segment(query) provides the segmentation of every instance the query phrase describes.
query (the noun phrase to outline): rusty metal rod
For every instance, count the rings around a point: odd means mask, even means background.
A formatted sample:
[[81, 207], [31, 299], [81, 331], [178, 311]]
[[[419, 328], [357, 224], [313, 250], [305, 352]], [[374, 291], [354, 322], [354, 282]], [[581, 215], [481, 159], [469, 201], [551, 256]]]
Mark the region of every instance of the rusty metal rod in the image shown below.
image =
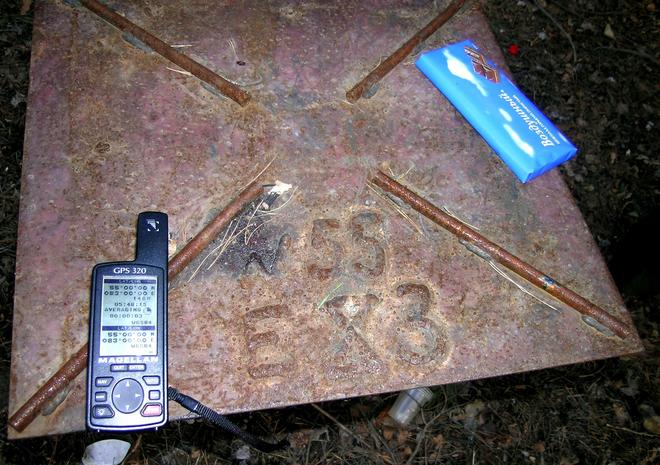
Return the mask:
[[460, 239], [487, 253], [489, 257], [528, 281], [579, 312], [594, 319], [618, 336], [623, 338], [633, 334], [628, 325], [573, 291], [563, 286], [556, 281], [486, 238], [472, 229], [462, 222], [445, 213], [432, 204], [380, 171], [377, 172], [371, 181], [384, 190], [400, 198], [414, 209], [453, 234]]
[[[87, 367], [88, 353], [88, 344], [85, 344], [24, 404], [9, 419], [8, 424], [19, 432], [23, 431], [39, 414], [45, 405], [62, 391]], [[246, 188], [231, 202], [198, 234], [179, 252], [168, 262], [168, 279], [172, 279], [190, 263], [213, 239], [244, 207], [257, 198], [263, 193], [263, 186], [253, 183]]]
[[120, 30], [131, 34], [163, 57], [182, 68], [216, 89], [242, 106], [246, 105], [250, 99], [250, 95], [240, 88], [189, 57], [179, 52], [160, 39], [96, 0], [80, 0], [81, 4]]
[[366, 91], [370, 89], [408, 56], [419, 44], [423, 42], [439, 28], [456, 14], [464, 4], [466, 0], [454, 0], [448, 7], [439, 14], [422, 29], [414, 35], [398, 49], [382, 62], [365, 77], [346, 93], [346, 97], [349, 102], [353, 103], [360, 99]]
[[264, 190], [261, 185], [253, 183], [245, 189], [199, 233], [182, 249], [169, 261], [168, 268], [168, 279], [172, 280], [181, 271], [210, 244], [210, 243], [230, 222], [247, 204], [253, 201], [261, 195]]
[[87, 365], [88, 351], [88, 344], [86, 344], [77, 351], [75, 355], [64, 364], [33, 396], [11, 416], [8, 422], [9, 425], [19, 432], [23, 431], [39, 414], [45, 405], [54, 398], [68, 386], [71, 381], [77, 377]]

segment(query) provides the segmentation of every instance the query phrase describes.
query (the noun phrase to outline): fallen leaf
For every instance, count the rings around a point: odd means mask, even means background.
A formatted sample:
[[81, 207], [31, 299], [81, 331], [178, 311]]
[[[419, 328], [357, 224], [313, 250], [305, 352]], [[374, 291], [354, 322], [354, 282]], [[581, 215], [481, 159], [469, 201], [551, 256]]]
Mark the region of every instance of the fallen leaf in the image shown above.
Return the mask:
[[514, 440], [512, 436], [508, 434], [505, 434], [500, 440], [500, 446], [504, 448], [510, 447], [514, 442]]
[[619, 424], [623, 425], [627, 423], [630, 419], [630, 417], [624, 406], [620, 403], [616, 402], [618, 403], [613, 403], [612, 407], [616, 417]]
[[647, 457], [642, 460], [639, 465], [645, 465], [649, 464], [656, 463], [655, 461], [659, 451], [660, 453], [660, 448], [656, 448], [656, 449], [651, 450]]
[[579, 459], [573, 456], [562, 456], [560, 459], [559, 465], [576, 465], [580, 463]]
[[321, 428], [317, 429], [302, 429], [294, 432], [289, 435], [289, 440], [290, 446], [294, 449], [302, 449], [306, 447], [311, 441], [315, 441], [320, 439], [323, 435], [327, 436], [328, 432], [327, 428]]
[[91, 444], [86, 448], [81, 462], [85, 465], [113, 465], [120, 464], [124, 459], [130, 448], [130, 443], [115, 439], [108, 439], [95, 442]]
[[643, 424], [644, 428], [648, 431], [656, 435], [660, 435], [660, 416], [655, 416], [649, 417], [644, 419]]
[[392, 458], [389, 456], [383, 453], [379, 453], [377, 454], [378, 458], [383, 462], [381, 463], [392, 463]]
[[397, 444], [401, 446], [402, 445], [406, 443], [410, 438], [410, 433], [409, 431], [400, 429], [397, 432], [396, 438]]
[[615, 36], [612, 28], [610, 24], [608, 23], [605, 28], [603, 34], [607, 37], [611, 39], [615, 39]]
[[184, 465], [189, 463], [190, 457], [188, 453], [181, 449], [176, 447], [169, 450], [163, 455], [161, 460], [164, 465]]
[[[627, 386], [622, 386], [619, 388], [621, 392], [628, 396], [633, 397], [639, 395], [639, 385], [637, 377], [633, 373], [632, 371], [628, 370], [626, 378], [627, 378]], [[626, 155], [630, 155], [627, 152]]]
[[486, 406], [482, 400], [477, 400], [470, 403], [465, 407], [465, 418], [464, 423], [466, 428], [470, 431], [475, 431], [477, 427], [482, 425], [485, 421], [482, 414]]

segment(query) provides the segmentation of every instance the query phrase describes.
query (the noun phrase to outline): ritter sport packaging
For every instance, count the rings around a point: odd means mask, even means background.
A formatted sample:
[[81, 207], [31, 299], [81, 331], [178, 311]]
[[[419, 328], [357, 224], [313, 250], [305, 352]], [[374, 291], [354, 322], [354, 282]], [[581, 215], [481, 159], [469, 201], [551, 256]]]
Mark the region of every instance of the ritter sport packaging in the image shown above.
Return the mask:
[[451, 102], [480, 134], [522, 182], [526, 182], [573, 157], [578, 150], [523, 93], [491, 62], [487, 60], [473, 42], [466, 40], [421, 55], [415, 64]]

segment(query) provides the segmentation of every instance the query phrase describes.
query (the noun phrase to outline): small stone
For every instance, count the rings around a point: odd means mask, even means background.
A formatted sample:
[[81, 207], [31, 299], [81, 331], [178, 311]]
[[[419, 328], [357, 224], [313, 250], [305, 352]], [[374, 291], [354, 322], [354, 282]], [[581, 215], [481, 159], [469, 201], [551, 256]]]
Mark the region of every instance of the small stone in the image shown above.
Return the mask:
[[238, 461], [246, 461], [250, 460], [251, 456], [250, 450], [249, 446], [245, 445], [237, 449], [234, 453], [234, 458]]
[[12, 98], [10, 103], [13, 107], [17, 107], [19, 104], [24, 103], [25, 103], [25, 96], [21, 95], [23, 94], [16, 93]]
[[580, 29], [584, 30], [585, 31], [595, 31], [595, 27], [594, 26], [591, 22], [585, 21], [580, 25]]

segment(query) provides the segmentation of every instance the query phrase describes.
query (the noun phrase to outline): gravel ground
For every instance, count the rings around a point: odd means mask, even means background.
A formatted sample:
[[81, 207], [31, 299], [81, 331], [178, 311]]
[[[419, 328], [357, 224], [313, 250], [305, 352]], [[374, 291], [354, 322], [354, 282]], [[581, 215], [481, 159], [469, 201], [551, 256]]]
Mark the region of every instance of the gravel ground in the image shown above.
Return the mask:
[[[174, 423], [160, 432], [128, 436], [133, 445], [127, 464], [196, 464], [241, 462], [235, 457], [250, 457], [242, 463], [425, 463], [600, 464], [660, 464], [660, 370], [658, 318], [660, 279], [658, 246], [654, 246], [653, 220], [658, 217], [660, 160], [656, 153], [658, 126], [658, 27], [655, 2], [645, 0], [613, 1], [489, 0], [483, 6], [519, 85], [580, 148], [580, 155], [561, 169], [628, 305], [647, 350], [641, 355], [437, 388], [435, 400], [409, 429], [398, 429], [383, 416], [394, 397], [378, 396], [319, 405], [322, 412], [309, 406], [234, 416], [235, 420], [257, 433], [289, 434], [293, 446], [271, 457], [241, 449], [241, 444], [203, 423]], [[0, 42], [3, 47], [0, 82], [0, 398], [7, 398], [16, 231], [32, 16], [19, 14], [19, 2], [0, 2]], [[98, 437], [87, 433], [11, 442], [0, 436], [0, 463], [79, 463], [84, 447]], [[8, 415], [5, 402], [0, 412], [3, 425]]]

